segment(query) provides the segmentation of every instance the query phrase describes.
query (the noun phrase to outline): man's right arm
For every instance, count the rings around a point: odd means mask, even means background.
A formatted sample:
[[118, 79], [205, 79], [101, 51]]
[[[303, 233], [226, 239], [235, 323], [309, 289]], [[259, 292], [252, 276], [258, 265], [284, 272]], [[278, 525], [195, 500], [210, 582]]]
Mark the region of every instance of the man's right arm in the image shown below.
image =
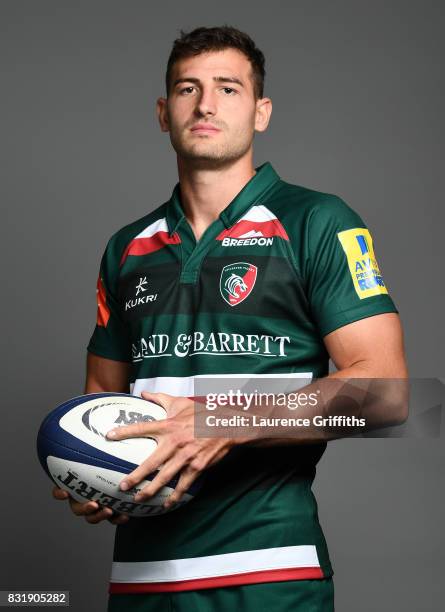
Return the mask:
[[[104, 358], [88, 352], [87, 363], [87, 371], [85, 389], [85, 393], [115, 392], [120, 393], [129, 393], [130, 364], [126, 362], [116, 361]], [[70, 506], [73, 513], [77, 516], [84, 516], [86, 521], [91, 524], [95, 524], [108, 519], [112, 524], [116, 525], [125, 523], [129, 518], [125, 515], [117, 515], [113, 516], [113, 511], [109, 508], [100, 508], [96, 502], [91, 502], [83, 503], [75, 501], [67, 492], [57, 487], [53, 487], [53, 498], [60, 500], [69, 500]]]
[[130, 364], [126, 362], [116, 361], [104, 358], [88, 352], [87, 361], [87, 369], [85, 389], [85, 393], [115, 392], [118, 393], [129, 393]]

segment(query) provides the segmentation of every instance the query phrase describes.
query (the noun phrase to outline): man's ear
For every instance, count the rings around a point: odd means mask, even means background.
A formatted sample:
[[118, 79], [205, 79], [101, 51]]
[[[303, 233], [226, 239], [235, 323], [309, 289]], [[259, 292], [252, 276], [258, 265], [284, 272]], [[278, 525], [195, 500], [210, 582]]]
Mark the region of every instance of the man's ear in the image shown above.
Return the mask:
[[169, 131], [169, 127], [167, 107], [167, 99], [162, 97], [158, 98], [156, 108], [159, 122], [161, 129], [164, 133]]
[[256, 101], [255, 126], [255, 130], [259, 132], [263, 132], [267, 129], [270, 119], [272, 111], [272, 102], [270, 98], [263, 97]]

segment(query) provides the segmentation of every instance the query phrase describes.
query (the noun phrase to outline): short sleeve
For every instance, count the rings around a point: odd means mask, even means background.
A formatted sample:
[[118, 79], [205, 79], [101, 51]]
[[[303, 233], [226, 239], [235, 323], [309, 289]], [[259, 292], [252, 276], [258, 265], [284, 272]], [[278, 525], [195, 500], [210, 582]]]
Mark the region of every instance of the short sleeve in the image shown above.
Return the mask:
[[398, 312], [389, 294], [383, 279], [375, 256], [373, 242], [370, 232], [360, 217], [342, 200], [334, 196], [328, 196], [326, 200], [311, 211], [307, 226], [306, 282], [311, 312], [323, 337], [338, 328], [361, 319], [388, 312]]
[[110, 240], [101, 261], [96, 293], [97, 301], [97, 318], [95, 328], [87, 347], [88, 351], [99, 356], [118, 361], [131, 362], [131, 344], [128, 326], [122, 318], [122, 312], [117, 298], [118, 290], [119, 266], [120, 258], [112, 239]]

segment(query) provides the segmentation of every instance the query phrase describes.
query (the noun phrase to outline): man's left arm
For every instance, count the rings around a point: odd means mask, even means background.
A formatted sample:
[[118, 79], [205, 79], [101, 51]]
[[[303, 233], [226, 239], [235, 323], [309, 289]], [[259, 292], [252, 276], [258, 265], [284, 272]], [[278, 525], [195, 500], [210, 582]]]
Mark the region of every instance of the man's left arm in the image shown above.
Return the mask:
[[[139, 423], [115, 429], [107, 434], [110, 439], [116, 440], [132, 437], [154, 437], [158, 443], [156, 451], [122, 481], [121, 488], [127, 490], [139, 483], [150, 473], [159, 470], [155, 478], [137, 496], [134, 500], [140, 502], [154, 495], [177, 474], [182, 473], [176, 488], [165, 505], [176, 504], [200, 473], [224, 457], [237, 444], [253, 444], [259, 446], [272, 446], [314, 442], [314, 437], [319, 440], [343, 437], [341, 433], [335, 433], [305, 428], [304, 435], [284, 438], [271, 437], [257, 438], [248, 437], [242, 438], [194, 438], [195, 402], [188, 398], [178, 398], [162, 393], [142, 393], [143, 397], [161, 405], [166, 409], [168, 416], [167, 420], [148, 423]], [[394, 313], [384, 313], [348, 324], [328, 334], [324, 339], [326, 347], [338, 371], [310, 385], [321, 389], [322, 400], [316, 408], [308, 407], [299, 411], [299, 416], [310, 416], [323, 410], [325, 416], [329, 416], [329, 406], [333, 406], [337, 394], [341, 391], [344, 402], [345, 390], [344, 379], [407, 379], [407, 370], [403, 345], [403, 336], [399, 316]], [[397, 424], [406, 420], [407, 410], [406, 395], [403, 391], [403, 386], [398, 386], [402, 391], [386, 403], [378, 403], [372, 407], [373, 415], [381, 424]], [[365, 403], [367, 392], [352, 388], [351, 395], [356, 403]], [[386, 410], [389, 404], [392, 411]], [[380, 410], [382, 414], [374, 414]]]
[[402, 325], [398, 313], [383, 313], [356, 321], [339, 328], [324, 337], [324, 343], [337, 370], [326, 377], [317, 380], [303, 389], [306, 396], [315, 392], [321, 393], [316, 405], [299, 408], [297, 416], [311, 420], [311, 426], [295, 429], [292, 437], [281, 438], [273, 437], [265, 437], [242, 441], [257, 446], [273, 446], [285, 444], [293, 444], [310, 443], [346, 437], [358, 429], [349, 428], [322, 427], [312, 424], [313, 417], [318, 416], [326, 418], [350, 412], [364, 418], [365, 424], [361, 431], [402, 424], [408, 418], [408, 372], [405, 355]]
[[329, 376], [333, 378], [406, 378], [408, 373], [405, 356], [402, 327], [399, 316], [395, 313], [384, 313], [360, 320], [341, 327], [324, 337], [324, 343], [332, 360], [338, 371]]

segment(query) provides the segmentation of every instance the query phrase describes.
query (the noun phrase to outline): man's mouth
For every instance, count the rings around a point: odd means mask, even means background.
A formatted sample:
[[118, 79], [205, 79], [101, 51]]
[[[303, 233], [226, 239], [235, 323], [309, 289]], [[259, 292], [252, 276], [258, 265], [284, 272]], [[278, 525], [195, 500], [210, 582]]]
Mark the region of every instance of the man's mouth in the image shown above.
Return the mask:
[[211, 124], [200, 123], [193, 126], [190, 131], [194, 133], [205, 133], [214, 134], [220, 132], [220, 130], [213, 125]]

